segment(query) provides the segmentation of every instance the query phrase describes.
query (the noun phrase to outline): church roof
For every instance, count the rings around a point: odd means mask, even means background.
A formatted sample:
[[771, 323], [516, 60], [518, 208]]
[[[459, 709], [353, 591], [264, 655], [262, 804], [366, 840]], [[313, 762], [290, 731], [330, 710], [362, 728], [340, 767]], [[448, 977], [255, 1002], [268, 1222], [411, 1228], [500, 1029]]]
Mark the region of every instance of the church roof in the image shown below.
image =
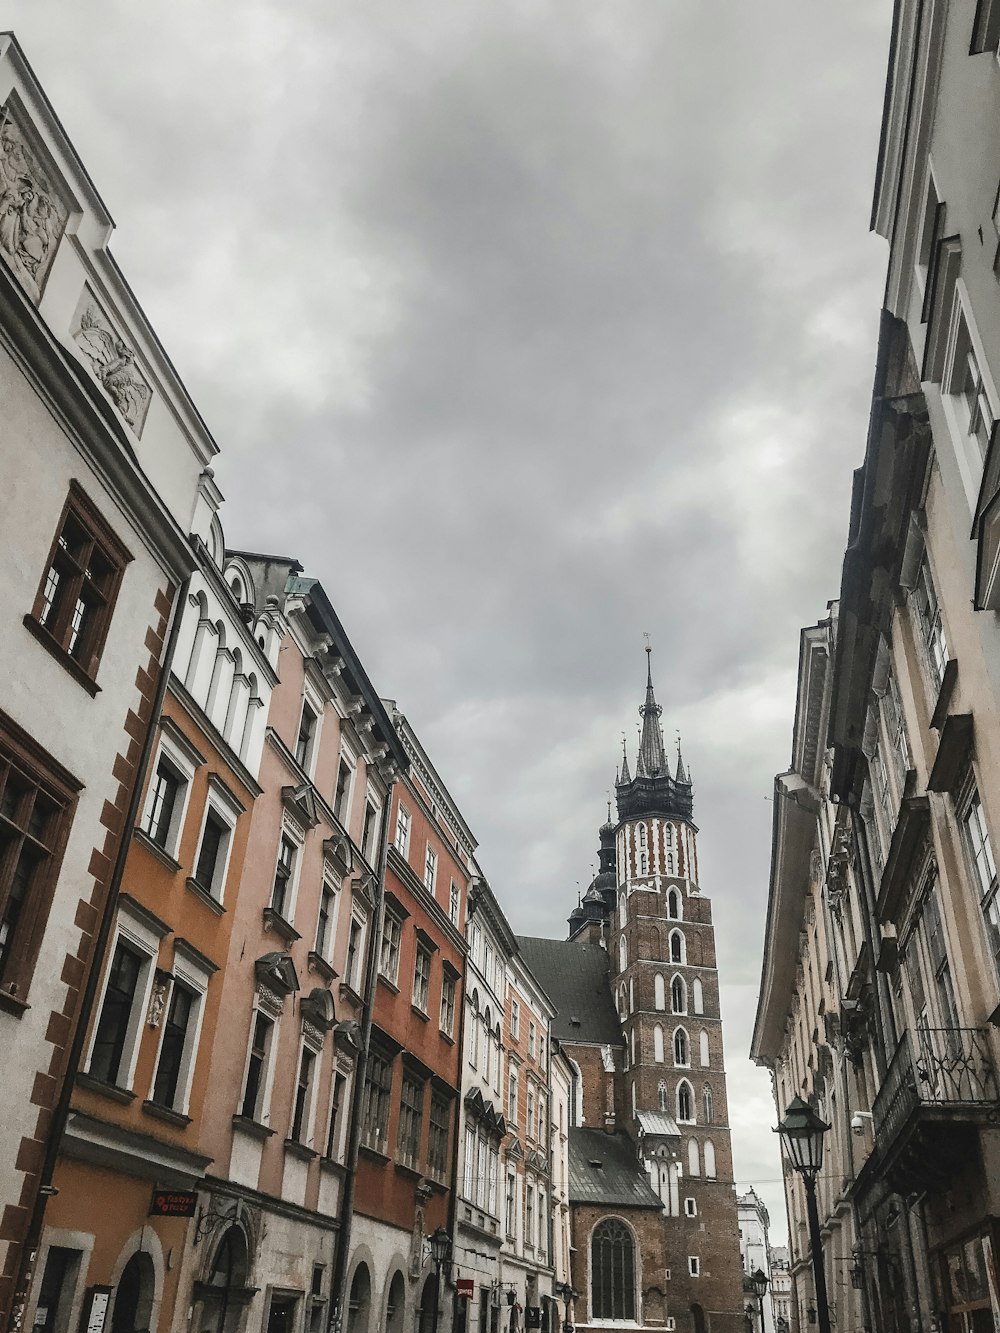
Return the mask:
[[639, 1110], [637, 1114], [637, 1119], [643, 1133], [656, 1136], [680, 1138], [680, 1131], [676, 1122], [668, 1113], [663, 1111]]
[[624, 1133], [608, 1133], [600, 1128], [570, 1127], [568, 1137], [569, 1198], [572, 1204], [591, 1204], [662, 1209], [662, 1203], [651, 1187], [644, 1168], [638, 1159], [632, 1142]]
[[557, 1010], [552, 1026], [552, 1035], [563, 1041], [621, 1046], [623, 1040], [620, 1020], [613, 1001], [609, 977], [609, 958], [605, 949], [597, 945], [580, 942], [517, 936], [517, 944], [529, 968], [552, 1000]]

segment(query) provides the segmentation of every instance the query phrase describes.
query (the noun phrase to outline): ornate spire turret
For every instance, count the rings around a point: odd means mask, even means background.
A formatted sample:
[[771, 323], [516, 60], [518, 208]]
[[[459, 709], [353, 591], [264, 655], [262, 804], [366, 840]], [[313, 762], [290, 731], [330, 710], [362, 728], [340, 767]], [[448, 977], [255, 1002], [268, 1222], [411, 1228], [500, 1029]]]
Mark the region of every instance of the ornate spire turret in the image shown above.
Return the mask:
[[628, 763], [626, 739], [623, 732], [622, 739], [623, 752], [621, 770], [620, 776], [616, 785], [623, 785], [631, 782], [631, 776]]
[[680, 736], [678, 732], [677, 743], [677, 755], [676, 782], [684, 784], [689, 784], [689, 779], [685, 770], [682, 757]]
[[651, 647], [648, 643], [645, 649], [647, 656], [647, 682], [645, 703], [639, 711], [643, 721], [637, 765], [637, 775], [641, 772], [644, 776], [655, 777], [668, 772], [660, 721], [662, 710], [656, 701], [651, 676]]

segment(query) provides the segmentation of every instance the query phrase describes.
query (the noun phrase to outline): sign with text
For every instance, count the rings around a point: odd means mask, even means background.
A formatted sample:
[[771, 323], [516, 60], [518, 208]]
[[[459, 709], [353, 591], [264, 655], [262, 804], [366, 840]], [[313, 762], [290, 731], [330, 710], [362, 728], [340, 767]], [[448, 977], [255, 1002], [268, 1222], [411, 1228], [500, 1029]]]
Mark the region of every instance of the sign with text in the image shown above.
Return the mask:
[[459, 1297], [471, 1299], [474, 1293], [474, 1281], [471, 1279], [460, 1278], [456, 1280], [456, 1292]]
[[89, 1290], [84, 1310], [83, 1327], [86, 1333], [103, 1333], [112, 1287], [103, 1285], [93, 1287]]
[[195, 1215], [197, 1204], [197, 1193], [192, 1191], [158, 1189], [153, 1191], [149, 1212], [149, 1216], [190, 1218]]

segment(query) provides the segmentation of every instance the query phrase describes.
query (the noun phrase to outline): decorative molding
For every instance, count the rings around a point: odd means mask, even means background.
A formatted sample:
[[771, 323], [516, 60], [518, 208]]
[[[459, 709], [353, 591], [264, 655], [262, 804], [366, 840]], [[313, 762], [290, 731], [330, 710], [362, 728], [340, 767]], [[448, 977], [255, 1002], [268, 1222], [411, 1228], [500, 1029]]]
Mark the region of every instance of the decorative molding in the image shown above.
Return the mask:
[[11, 97], [0, 110], [0, 250], [25, 291], [38, 305], [57, 248], [65, 229], [70, 209], [53, 185], [51, 168], [43, 165], [43, 150], [29, 141], [28, 118]]
[[120, 335], [90, 289], [84, 286], [72, 324], [74, 342], [89, 365], [92, 372], [134, 434], [141, 437], [152, 394], [150, 382], [136, 361], [136, 353]]

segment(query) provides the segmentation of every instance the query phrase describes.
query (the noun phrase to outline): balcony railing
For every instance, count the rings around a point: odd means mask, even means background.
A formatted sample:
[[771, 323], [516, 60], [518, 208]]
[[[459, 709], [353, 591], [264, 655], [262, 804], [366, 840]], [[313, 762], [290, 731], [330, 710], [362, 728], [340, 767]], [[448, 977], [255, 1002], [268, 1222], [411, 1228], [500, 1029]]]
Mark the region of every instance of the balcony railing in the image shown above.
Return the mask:
[[966, 1028], [921, 1029], [903, 1034], [873, 1106], [873, 1121], [876, 1138], [889, 1147], [913, 1114], [921, 1108], [954, 1108], [996, 1105], [1000, 1100], [1000, 1086], [985, 1030]]

